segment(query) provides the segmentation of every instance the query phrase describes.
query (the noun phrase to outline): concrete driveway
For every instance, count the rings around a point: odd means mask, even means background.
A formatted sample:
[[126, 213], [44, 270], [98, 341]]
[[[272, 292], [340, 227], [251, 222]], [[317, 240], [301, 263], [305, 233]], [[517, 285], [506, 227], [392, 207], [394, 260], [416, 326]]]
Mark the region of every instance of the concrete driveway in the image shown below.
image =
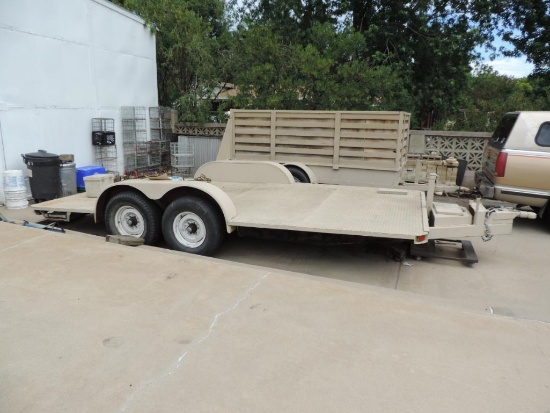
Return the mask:
[[[479, 305], [493, 288], [491, 262], [508, 241], [499, 241], [495, 248], [483, 246], [482, 262], [475, 270], [447, 263], [421, 262], [406, 268], [379, 258], [362, 257], [364, 274], [388, 269], [388, 277], [397, 277], [397, 286], [423, 286], [425, 295], [257, 267], [143, 247], [132, 248], [107, 243], [96, 237], [71, 234], [61, 235], [0, 222], [0, 411], [5, 412], [333, 412], [467, 412], [543, 412], [550, 406], [550, 324], [463, 308]], [[459, 278], [468, 292], [474, 279], [485, 286], [471, 302], [449, 290]], [[526, 280], [533, 281], [543, 270], [528, 265]], [[509, 304], [514, 301], [511, 291], [495, 294]], [[505, 283], [509, 288], [523, 284], [517, 278]], [[427, 272], [443, 281], [437, 288]], [[527, 234], [537, 229], [526, 226]]]
[[[302, 273], [334, 279], [400, 290], [431, 297], [444, 303], [475, 310], [492, 312], [517, 317], [550, 322], [550, 284], [548, 250], [550, 243], [550, 231], [541, 220], [515, 219], [513, 235], [496, 237], [488, 243], [478, 239], [472, 240], [480, 261], [472, 269], [458, 262], [439, 259], [416, 261], [408, 256], [403, 263], [395, 261], [396, 250], [405, 251], [400, 242], [370, 242], [360, 245], [325, 246], [243, 238], [233, 235], [228, 237], [216, 257], [225, 260]], [[92, 217], [88, 216], [70, 223], [59, 224], [69, 230], [104, 236], [105, 230], [102, 224], [94, 225]], [[0, 212], [13, 219], [26, 219], [30, 221], [40, 219], [30, 209], [9, 211], [0, 208]]]

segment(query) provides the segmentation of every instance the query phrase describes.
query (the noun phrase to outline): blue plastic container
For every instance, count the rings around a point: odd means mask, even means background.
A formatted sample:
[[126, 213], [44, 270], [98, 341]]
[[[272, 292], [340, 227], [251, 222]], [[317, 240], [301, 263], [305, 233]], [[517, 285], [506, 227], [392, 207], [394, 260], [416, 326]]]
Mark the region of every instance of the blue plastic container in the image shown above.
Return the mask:
[[106, 172], [104, 167], [100, 166], [84, 166], [76, 168], [77, 182], [77, 186], [78, 190], [84, 190], [85, 188], [84, 177], [93, 175], [98, 174], [103, 174]]

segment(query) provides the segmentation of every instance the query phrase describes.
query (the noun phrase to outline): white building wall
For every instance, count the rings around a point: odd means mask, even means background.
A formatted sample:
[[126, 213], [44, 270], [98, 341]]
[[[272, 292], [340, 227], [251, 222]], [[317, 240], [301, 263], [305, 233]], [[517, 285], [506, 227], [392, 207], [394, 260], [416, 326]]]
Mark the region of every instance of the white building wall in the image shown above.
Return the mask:
[[[94, 155], [91, 139], [91, 119], [97, 117], [114, 118], [118, 157], [118, 170], [123, 173], [122, 123], [120, 117], [120, 106], [158, 106], [155, 48], [155, 37], [140, 18], [104, 0], [0, 0], [0, 171], [8, 169], [26, 169], [20, 155], [42, 149], [54, 153], [74, 153], [77, 166], [94, 165]], [[4, 200], [0, 184], [0, 203]]]

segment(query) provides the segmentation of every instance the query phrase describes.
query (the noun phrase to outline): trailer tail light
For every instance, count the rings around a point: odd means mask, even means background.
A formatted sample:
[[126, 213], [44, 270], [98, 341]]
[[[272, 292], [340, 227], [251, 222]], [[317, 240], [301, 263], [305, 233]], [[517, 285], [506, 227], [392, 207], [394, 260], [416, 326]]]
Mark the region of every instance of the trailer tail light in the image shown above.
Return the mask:
[[426, 239], [426, 235], [418, 235], [420, 236], [416, 236], [416, 238], [415, 242], [418, 243], [423, 243]]
[[503, 152], [500, 152], [497, 158], [495, 165], [495, 176], [500, 177], [504, 177], [505, 175], [506, 166], [508, 154]]

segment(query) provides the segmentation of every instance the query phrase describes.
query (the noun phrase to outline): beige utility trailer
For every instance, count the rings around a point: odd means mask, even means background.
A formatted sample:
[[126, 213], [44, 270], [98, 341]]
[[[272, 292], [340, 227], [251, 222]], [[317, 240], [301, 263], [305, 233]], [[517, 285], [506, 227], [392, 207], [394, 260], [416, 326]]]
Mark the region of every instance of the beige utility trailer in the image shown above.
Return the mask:
[[535, 214], [509, 209], [486, 210], [479, 201], [470, 203], [469, 207], [433, 202], [434, 176], [428, 194], [418, 190], [374, 188], [333, 185], [305, 185], [296, 183], [288, 170], [276, 162], [227, 161], [207, 163], [199, 169], [194, 179], [180, 181], [140, 179], [124, 181], [109, 186], [96, 198], [88, 197], [85, 193], [36, 204], [32, 208], [49, 219], [69, 219], [72, 213], [94, 213], [96, 222], [105, 221], [108, 233], [144, 238], [146, 244], [153, 244], [162, 236], [173, 249], [199, 254], [210, 255], [219, 247], [225, 235], [241, 228], [255, 228], [366, 237], [388, 238], [409, 240], [416, 244], [424, 244], [431, 240], [452, 238], [461, 239], [511, 233], [514, 218], [519, 216], [534, 218]]

